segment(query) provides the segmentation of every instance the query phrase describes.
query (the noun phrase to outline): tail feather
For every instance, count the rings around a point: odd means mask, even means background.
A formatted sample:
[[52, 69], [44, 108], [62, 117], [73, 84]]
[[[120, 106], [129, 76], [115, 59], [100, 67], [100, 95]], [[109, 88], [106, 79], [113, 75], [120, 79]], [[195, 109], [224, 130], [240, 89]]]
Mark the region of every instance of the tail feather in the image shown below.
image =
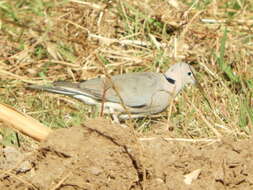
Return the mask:
[[61, 94], [69, 96], [82, 100], [86, 97], [96, 100], [99, 100], [100, 98], [101, 97], [96, 97], [95, 95], [91, 93], [87, 90], [83, 89], [80, 88], [80, 83], [74, 83], [62, 81], [56, 81], [58, 82], [54, 82], [51, 86], [47, 86], [31, 85], [27, 87], [31, 89], [32, 89], [45, 91], [53, 93]]
[[72, 96], [70, 95], [75, 95], [76, 93], [73, 88], [73, 90], [70, 90], [70, 89], [58, 86], [51, 86], [53, 87], [47, 86], [41, 86], [35, 85], [31, 85], [29, 86], [28, 87], [28, 88], [33, 89], [46, 91], [59, 94], [69, 95]]
[[78, 90], [78, 83], [75, 83], [63, 81], [56, 81], [50, 86], [46, 86], [32, 85], [28, 86], [28, 88], [33, 89], [46, 91], [54, 93], [68, 95], [73, 95], [71, 96], [82, 93]]
[[80, 83], [76, 83], [65, 81], [57, 81], [52, 84], [54, 87], [59, 87], [74, 88], [78, 88]]

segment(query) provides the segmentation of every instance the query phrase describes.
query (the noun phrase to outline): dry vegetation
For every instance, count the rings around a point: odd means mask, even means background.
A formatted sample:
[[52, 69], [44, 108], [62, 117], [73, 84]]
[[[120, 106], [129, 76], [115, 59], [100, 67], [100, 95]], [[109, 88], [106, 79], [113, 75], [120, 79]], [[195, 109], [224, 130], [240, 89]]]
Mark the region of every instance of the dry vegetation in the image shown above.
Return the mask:
[[[181, 1], [173, 0], [123, 1], [91, 0], [87, 1], [75, 0], [37, 0], [33, 1], [21, 0], [1, 0], [0, 6], [0, 102], [11, 105], [19, 110], [28, 114], [50, 127], [55, 128], [68, 127], [82, 122], [87, 119], [99, 116], [99, 111], [70, 98], [43, 92], [30, 91], [25, 87], [30, 83], [43, 84], [58, 80], [79, 81], [105, 74], [101, 62], [105, 65], [106, 71], [111, 75], [121, 73], [143, 71], [163, 72], [173, 63], [177, 61], [186, 61], [192, 63], [196, 71], [196, 75], [204, 90], [205, 96], [209, 100], [211, 107], [196, 87], [185, 89], [168, 111], [157, 117], [146, 118], [133, 121], [136, 131], [157, 133], [168, 128], [168, 136], [180, 138], [219, 138], [225, 136], [229, 136], [237, 139], [251, 137], [253, 124], [253, 39], [252, 27], [253, 23], [253, 3], [249, 0], [227, 0]], [[15, 140], [13, 132], [0, 127], [0, 132], [3, 138], [3, 143], [11, 143]]]

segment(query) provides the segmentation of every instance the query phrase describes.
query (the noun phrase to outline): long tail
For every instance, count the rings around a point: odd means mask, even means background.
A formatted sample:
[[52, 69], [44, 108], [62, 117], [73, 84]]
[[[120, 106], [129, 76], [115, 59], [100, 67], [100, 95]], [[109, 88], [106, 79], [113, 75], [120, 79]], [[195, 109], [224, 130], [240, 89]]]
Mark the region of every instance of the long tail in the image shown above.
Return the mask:
[[85, 94], [79, 90], [78, 87], [78, 83], [67, 82], [63, 82], [59, 81], [61, 82], [56, 82], [51, 85], [53, 86], [44, 86], [32, 85], [28, 86], [28, 88], [33, 89], [46, 91], [54, 93], [67, 95], [72, 96], [80, 94]]

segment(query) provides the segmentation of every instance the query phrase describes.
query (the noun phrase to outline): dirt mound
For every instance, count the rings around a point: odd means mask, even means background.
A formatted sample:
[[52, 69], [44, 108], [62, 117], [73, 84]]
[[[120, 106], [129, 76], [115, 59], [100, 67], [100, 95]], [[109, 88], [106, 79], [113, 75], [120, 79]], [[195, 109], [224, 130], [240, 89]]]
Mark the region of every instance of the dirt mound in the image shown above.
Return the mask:
[[[209, 144], [201, 144], [183, 143], [167, 141], [161, 138], [155, 140], [139, 141], [131, 129], [123, 128], [100, 119], [101, 120], [90, 120], [80, 127], [74, 127], [67, 129], [60, 129], [52, 133], [36, 152], [23, 159], [31, 164], [31, 168], [19, 170], [19, 166], [13, 166], [13, 168], [6, 168], [3, 160], [9, 158], [1, 148], [2, 155], [0, 165], [1, 172], [0, 177], [0, 189], [62, 189], [66, 190], [77, 189], [145, 189], [202, 189], [253, 189], [253, 162], [252, 160], [253, 144], [252, 140], [237, 142], [230, 140], [225, 140], [219, 143]], [[191, 184], [185, 184], [185, 175], [194, 173], [194, 171], [198, 171]], [[18, 160], [18, 165], [22, 165], [22, 161]]]
[[[148, 165], [146, 169], [151, 175], [150, 179], [157, 179], [156, 182], [153, 180], [148, 180], [148, 185], [149, 189], [183, 189], [181, 190], [190, 189], [253, 189], [253, 172], [252, 150], [253, 141], [233, 142], [228, 140], [210, 145], [201, 145], [185, 143], [169, 142], [162, 140], [156, 140], [158, 141], [146, 142], [144, 146], [148, 157]], [[198, 169], [200, 170], [200, 174], [197, 179], [193, 181], [191, 185], [186, 185], [184, 182], [185, 177], [184, 176]]]

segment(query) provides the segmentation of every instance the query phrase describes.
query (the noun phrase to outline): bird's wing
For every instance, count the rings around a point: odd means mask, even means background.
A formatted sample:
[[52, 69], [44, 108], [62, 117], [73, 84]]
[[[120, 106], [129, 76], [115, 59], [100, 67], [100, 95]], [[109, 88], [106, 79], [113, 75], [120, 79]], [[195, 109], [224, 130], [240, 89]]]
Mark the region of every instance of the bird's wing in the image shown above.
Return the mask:
[[125, 105], [132, 107], [137, 107], [135, 108], [147, 106], [150, 102], [151, 97], [155, 92], [159, 86], [159, 80], [161, 74], [155, 73], [131, 73], [129, 74], [119, 75], [113, 76], [111, 81], [108, 79], [103, 79], [99, 78], [93, 79], [80, 83], [80, 89], [101, 100], [104, 98], [107, 101], [118, 103], [121, 103], [121, 98]]

